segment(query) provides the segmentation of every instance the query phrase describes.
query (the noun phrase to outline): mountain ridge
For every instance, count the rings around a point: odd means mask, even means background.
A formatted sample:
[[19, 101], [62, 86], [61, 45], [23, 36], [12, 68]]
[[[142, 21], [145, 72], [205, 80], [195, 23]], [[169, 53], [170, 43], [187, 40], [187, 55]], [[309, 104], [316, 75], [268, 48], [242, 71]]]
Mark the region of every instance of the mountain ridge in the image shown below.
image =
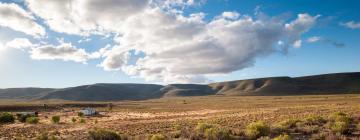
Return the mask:
[[284, 76], [248, 79], [231, 81], [218, 82], [207, 84], [171, 84], [167, 85], [147, 84], [125, 83], [98, 83], [90, 85], [86, 85], [64, 88], [16, 88], [0, 89], [0, 99], [11, 99], [34, 100], [48, 100], [53, 99], [79, 101], [107, 101], [130, 100], [141, 100], [168, 97], [191, 96], [206, 96], [213, 95], [236, 96], [268, 96], [291, 95], [306, 95], [331, 94], [360, 93], [360, 72], [351, 72], [347, 73], [337, 73], [327, 74], [296, 77], [290, 77]]

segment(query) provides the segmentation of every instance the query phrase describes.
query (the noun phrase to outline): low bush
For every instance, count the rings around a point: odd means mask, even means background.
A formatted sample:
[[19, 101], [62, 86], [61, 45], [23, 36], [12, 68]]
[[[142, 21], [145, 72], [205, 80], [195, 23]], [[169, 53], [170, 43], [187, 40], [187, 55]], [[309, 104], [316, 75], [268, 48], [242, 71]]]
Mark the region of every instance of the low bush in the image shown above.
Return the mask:
[[197, 133], [198, 137], [203, 137], [209, 140], [224, 140], [229, 139], [230, 135], [230, 134], [229, 130], [226, 129], [214, 124], [202, 123], [200, 123], [196, 126], [195, 131]]
[[0, 124], [10, 123], [14, 123], [15, 121], [15, 117], [10, 113], [1, 113], [0, 116]]
[[290, 136], [288, 135], [280, 135], [276, 137], [272, 140], [292, 140]]
[[39, 118], [37, 117], [30, 117], [26, 118], [26, 123], [32, 124], [36, 124], [39, 123]]
[[261, 137], [262, 136], [268, 136], [270, 132], [270, 126], [265, 123], [261, 121], [257, 121], [259, 122], [254, 122], [249, 124], [246, 128], [245, 134], [250, 138], [252, 139]]
[[60, 121], [60, 116], [52, 116], [52, 119], [51, 119], [53, 123], [58, 124]]
[[150, 140], [165, 140], [166, 138], [164, 135], [160, 134], [155, 134], [154, 136], [153, 134]]
[[351, 117], [345, 113], [341, 112], [336, 112], [334, 113], [329, 116], [329, 120], [335, 122], [344, 122], [349, 124], [351, 121]]
[[74, 123], [76, 123], [77, 119], [74, 117], [70, 120]]
[[360, 121], [357, 125], [357, 129], [360, 130]]
[[80, 123], [86, 123], [85, 119], [80, 119]]
[[121, 136], [117, 133], [116, 132], [103, 129], [95, 129], [90, 131], [89, 132], [89, 139], [94, 140], [121, 140]]
[[27, 118], [30, 117], [37, 117], [35, 115], [25, 114], [17, 114], [17, 120], [23, 123], [25, 123]]
[[205, 139], [212, 140], [228, 140], [230, 136], [229, 130], [219, 127], [213, 127], [205, 130], [205, 135], [203, 135], [207, 138]]
[[323, 117], [315, 115], [309, 115], [311, 116], [307, 116], [304, 120], [304, 123], [308, 125], [321, 125], [325, 123], [326, 123], [326, 121]]
[[41, 134], [35, 138], [37, 139], [35, 140], [59, 140], [53, 135], [51, 135], [47, 133], [43, 133]]
[[82, 112], [78, 112], [78, 116], [81, 117], [85, 116], [84, 115], [84, 113]]
[[348, 130], [349, 126], [349, 123], [341, 121], [337, 121], [335, 122], [330, 125], [330, 129], [335, 133], [339, 133], [343, 134], [344, 133]]
[[289, 119], [282, 121], [276, 124], [275, 124], [274, 128], [276, 131], [283, 132], [289, 129], [293, 128], [297, 126], [297, 122], [298, 123], [302, 121], [295, 119]]

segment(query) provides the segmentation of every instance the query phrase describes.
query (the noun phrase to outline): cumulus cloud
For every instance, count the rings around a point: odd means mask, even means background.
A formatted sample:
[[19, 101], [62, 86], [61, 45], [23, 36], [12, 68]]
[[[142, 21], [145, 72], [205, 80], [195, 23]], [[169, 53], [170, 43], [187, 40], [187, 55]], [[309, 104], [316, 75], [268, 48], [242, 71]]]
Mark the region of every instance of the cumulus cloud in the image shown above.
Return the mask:
[[87, 63], [88, 60], [92, 59], [96, 59], [102, 57], [108, 47], [103, 48], [98, 51], [91, 53], [86, 52], [83, 48], [78, 48], [70, 43], [66, 43], [61, 40], [59, 41], [59, 45], [45, 44], [38, 44], [30, 42], [28, 39], [24, 38], [15, 38], [5, 44], [5, 47], [18, 49], [29, 52], [32, 59], [39, 60], [56, 60], [71, 61], [81, 63]]
[[[251, 66], [255, 63], [255, 58], [268, 55], [275, 51], [274, 45], [281, 39], [292, 44], [299, 40], [301, 35], [307, 31], [315, 22], [317, 16], [311, 16], [307, 14], [300, 14], [296, 20], [286, 24], [281, 21], [272, 18], [265, 20], [252, 18], [248, 16], [244, 16], [240, 17], [240, 14], [233, 12], [226, 12], [215, 18], [209, 22], [205, 22], [201, 13], [191, 15], [188, 17], [169, 13], [165, 13], [158, 9], [146, 10], [142, 15], [130, 18], [125, 22], [123, 34], [116, 39], [120, 44], [111, 50], [101, 65], [106, 70], [122, 70], [128, 74], [138, 76], [150, 81], [157, 80], [167, 83], [181, 82], [185, 83], [190, 82], [208, 82], [207, 75], [230, 73]], [[129, 52], [133, 50], [144, 53], [145, 57], [138, 59], [135, 64], [129, 64], [127, 59], [132, 57]]]
[[45, 22], [52, 30], [63, 33], [82, 35], [88, 35], [91, 33], [96, 33], [101, 34], [107, 31], [118, 31], [117, 29], [120, 27], [124, 19], [125, 19], [131, 15], [136, 14], [140, 12], [145, 9], [149, 2], [149, 0], [83, 0], [70, 0], [72, 1], [64, 0], [25, 0], [27, 5], [30, 10], [38, 16], [42, 18]]
[[224, 12], [213, 18], [204, 19], [206, 14], [201, 12], [197, 13], [183, 14], [184, 7], [196, 5], [202, 1], [186, 0], [168, 0], [164, 1], [156, 0], [74, 0], [70, 1], [54, 0], [24, 0], [30, 11], [42, 19], [49, 28], [57, 32], [85, 36], [96, 34], [104, 35], [115, 34], [114, 40], [115, 44], [108, 46], [93, 53], [88, 53], [84, 49], [75, 47], [70, 43], [61, 42], [57, 45], [42, 45], [31, 47], [30, 52], [33, 59], [61, 60], [85, 63], [90, 59], [103, 58], [100, 66], [107, 70], [120, 70], [130, 75], [140, 77], [150, 81], [160, 81], [166, 83], [187, 83], [191, 82], [202, 83], [210, 81], [207, 77], [211, 75], [231, 73], [254, 65], [256, 58], [267, 56], [278, 50], [277, 46], [281, 43], [285, 51], [289, 46], [300, 47], [302, 43], [301, 36], [315, 24], [319, 15], [312, 16], [305, 13], [298, 15], [296, 19], [289, 22], [283, 19], [262, 16], [262, 18], [253, 17], [233, 12]]
[[340, 24], [348, 28], [353, 29], [360, 29], [360, 22], [351, 21], [344, 23], [342, 23]]
[[12, 40], [8, 42], [7, 42], [5, 46], [7, 47], [19, 49], [23, 50], [24, 49], [30, 48], [36, 46], [36, 45], [31, 43], [27, 38], [16, 38]]
[[0, 26], [2, 26], [10, 28], [16, 31], [19, 31], [24, 33], [30, 35], [38, 37], [46, 35], [45, 30], [45, 29], [34, 21], [35, 19], [31, 14], [23, 9], [19, 6], [15, 4], [11, 4], [3, 3], [0, 2]]
[[312, 16], [308, 14], [298, 14], [298, 18], [292, 22], [285, 25], [285, 28], [290, 38], [290, 43], [296, 43], [302, 34], [306, 32], [316, 23], [316, 19], [320, 17], [320, 15]]
[[[60, 44], [56, 46], [52, 45], [45, 45], [38, 47], [36, 47], [32, 48], [30, 52], [31, 56], [32, 59], [41, 60], [55, 60], [72, 61], [82, 63], [86, 63], [89, 59], [94, 58], [92, 54], [87, 53], [84, 49], [78, 48], [74, 46], [70, 43], [66, 43], [62, 42]], [[97, 58], [97, 57], [98, 56], [94, 57]]]

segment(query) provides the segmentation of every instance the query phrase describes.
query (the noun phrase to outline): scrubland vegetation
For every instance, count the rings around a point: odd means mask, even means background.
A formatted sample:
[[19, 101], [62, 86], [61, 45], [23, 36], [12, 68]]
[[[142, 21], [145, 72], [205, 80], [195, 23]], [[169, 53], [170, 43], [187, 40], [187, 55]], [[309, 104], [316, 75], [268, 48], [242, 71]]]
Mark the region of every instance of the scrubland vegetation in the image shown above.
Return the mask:
[[[325, 140], [359, 139], [360, 135], [360, 95], [333, 95], [331, 96], [296, 96], [288, 97], [284, 96], [252, 97], [213, 97], [169, 98], [144, 101], [133, 101], [113, 103], [110, 111], [108, 107], [97, 108], [100, 112], [101, 116], [88, 117], [77, 113], [78, 108], [63, 108], [63, 110], [53, 110], [46, 112], [40, 112], [39, 116], [15, 116], [14, 113], [0, 113], [0, 136], [4, 139], [27, 138], [38, 139], [67, 139], [120, 140], [124, 139], [153, 140], [187, 139], [198, 140], [292, 140], [300, 139]], [[186, 104], [182, 103], [186, 100]]]

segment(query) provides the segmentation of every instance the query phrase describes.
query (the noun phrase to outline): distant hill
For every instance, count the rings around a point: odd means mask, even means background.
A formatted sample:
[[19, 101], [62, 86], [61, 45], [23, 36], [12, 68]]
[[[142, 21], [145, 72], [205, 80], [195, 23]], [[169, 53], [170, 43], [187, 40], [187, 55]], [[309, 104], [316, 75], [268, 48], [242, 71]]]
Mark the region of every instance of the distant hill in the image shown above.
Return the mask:
[[268, 96], [291, 95], [305, 95], [328, 94], [360, 93], [360, 72], [356, 72], [354, 73], [340, 73], [319, 75], [293, 78], [289, 77], [275, 77], [252, 79], [243, 80], [212, 83], [207, 85], [193, 84], [173, 84], [164, 86], [152, 84], [97, 84], [66, 88], [62, 89], [40, 88], [22, 88], [0, 89], [0, 99], [13, 99], [36, 100], [43, 100], [54, 99], [80, 101], [105, 101], [128, 100], [140, 100], [167, 97], [192, 96], [224, 95], [231, 96]]

